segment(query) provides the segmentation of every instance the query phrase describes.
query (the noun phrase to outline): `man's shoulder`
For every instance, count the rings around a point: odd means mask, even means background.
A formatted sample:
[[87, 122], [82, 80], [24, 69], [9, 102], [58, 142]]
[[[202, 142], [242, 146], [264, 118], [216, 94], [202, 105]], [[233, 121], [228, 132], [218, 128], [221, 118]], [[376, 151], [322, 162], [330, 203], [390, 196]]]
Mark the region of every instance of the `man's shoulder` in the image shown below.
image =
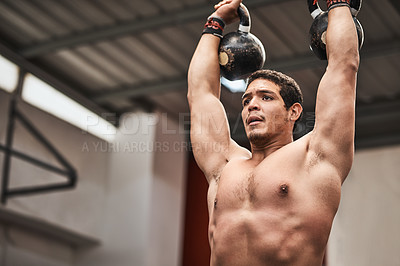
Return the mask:
[[292, 156], [303, 156], [309, 151], [309, 147], [310, 141], [312, 137], [311, 132], [287, 144], [278, 150], [278, 154], [279, 153], [283, 154], [290, 153], [292, 158]]
[[[240, 161], [245, 161], [251, 158], [251, 154], [249, 150], [239, 145], [231, 139], [231, 140], [228, 146], [227, 152], [224, 153], [226, 154], [222, 160], [218, 149], [215, 149], [216, 152], [208, 154], [204, 154], [201, 156], [206, 156], [209, 160], [209, 164], [202, 170], [208, 181], [209, 180], [214, 179], [219, 176], [229, 163], [231, 165], [236, 163]], [[198, 160], [198, 155], [194, 157]]]

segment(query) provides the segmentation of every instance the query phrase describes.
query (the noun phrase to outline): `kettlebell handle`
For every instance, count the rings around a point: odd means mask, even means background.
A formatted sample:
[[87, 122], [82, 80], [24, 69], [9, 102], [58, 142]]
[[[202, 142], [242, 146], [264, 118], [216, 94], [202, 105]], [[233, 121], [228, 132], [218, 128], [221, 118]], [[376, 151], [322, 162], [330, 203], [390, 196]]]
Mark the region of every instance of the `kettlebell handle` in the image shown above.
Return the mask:
[[318, 1], [312, 0], [307, 0], [308, 6], [309, 11], [313, 19], [314, 19], [322, 13], [323, 13], [322, 9], [319, 6]]
[[249, 12], [246, 6], [241, 3], [237, 11], [239, 16], [240, 22], [239, 26], [238, 31], [244, 33], [249, 33], [251, 28], [251, 21]]

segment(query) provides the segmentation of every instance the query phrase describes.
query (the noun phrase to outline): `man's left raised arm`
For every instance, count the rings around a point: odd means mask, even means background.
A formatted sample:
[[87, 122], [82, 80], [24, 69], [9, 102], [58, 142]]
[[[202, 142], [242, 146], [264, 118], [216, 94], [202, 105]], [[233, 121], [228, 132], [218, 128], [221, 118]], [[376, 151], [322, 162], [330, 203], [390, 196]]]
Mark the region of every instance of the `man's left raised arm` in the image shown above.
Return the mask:
[[356, 84], [359, 61], [358, 40], [356, 28], [349, 8], [346, 6], [340, 6], [329, 10], [328, 17], [329, 22], [326, 36], [327, 42], [327, 49], [328, 65], [325, 73], [319, 85], [317, 96], [315, 114], [316, 118], [314, 130], [311, 135], [309, 149], [315, 153], [336, 168], [343, 182], [351, 168], [354, 151], [355, 119], [355, 106]]

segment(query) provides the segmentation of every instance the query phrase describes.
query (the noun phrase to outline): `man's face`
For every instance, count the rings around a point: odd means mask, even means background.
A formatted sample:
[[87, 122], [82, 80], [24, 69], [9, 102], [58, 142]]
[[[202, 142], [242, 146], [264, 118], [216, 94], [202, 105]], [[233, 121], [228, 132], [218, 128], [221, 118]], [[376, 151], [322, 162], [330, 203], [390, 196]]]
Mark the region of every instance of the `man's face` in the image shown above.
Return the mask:
[[246, 132], [250, 142], [254, 143], [258, 141], [263, 141], [267, 138], [284, 133], [288, 133], [286, 131], [292, 132], [292, 127], [289, 121], [289, 111], [285, 109], [285, 104], [280, 94], [280, 87], [274, 83], [268, 80], [259, 78], [253, 81], [248, 87], [242, 98], [242, 118]]

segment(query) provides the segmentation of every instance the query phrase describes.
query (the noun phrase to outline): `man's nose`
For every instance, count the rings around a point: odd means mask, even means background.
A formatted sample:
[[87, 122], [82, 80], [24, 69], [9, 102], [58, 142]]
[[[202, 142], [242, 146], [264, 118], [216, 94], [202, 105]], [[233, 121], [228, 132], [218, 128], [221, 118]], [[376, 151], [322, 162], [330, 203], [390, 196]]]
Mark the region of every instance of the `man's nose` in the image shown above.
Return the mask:
[[251, 99], [248, 105], [248, 111], [259, 110], [259, 107], [257, 99], [253, 98], [254, 99]]

